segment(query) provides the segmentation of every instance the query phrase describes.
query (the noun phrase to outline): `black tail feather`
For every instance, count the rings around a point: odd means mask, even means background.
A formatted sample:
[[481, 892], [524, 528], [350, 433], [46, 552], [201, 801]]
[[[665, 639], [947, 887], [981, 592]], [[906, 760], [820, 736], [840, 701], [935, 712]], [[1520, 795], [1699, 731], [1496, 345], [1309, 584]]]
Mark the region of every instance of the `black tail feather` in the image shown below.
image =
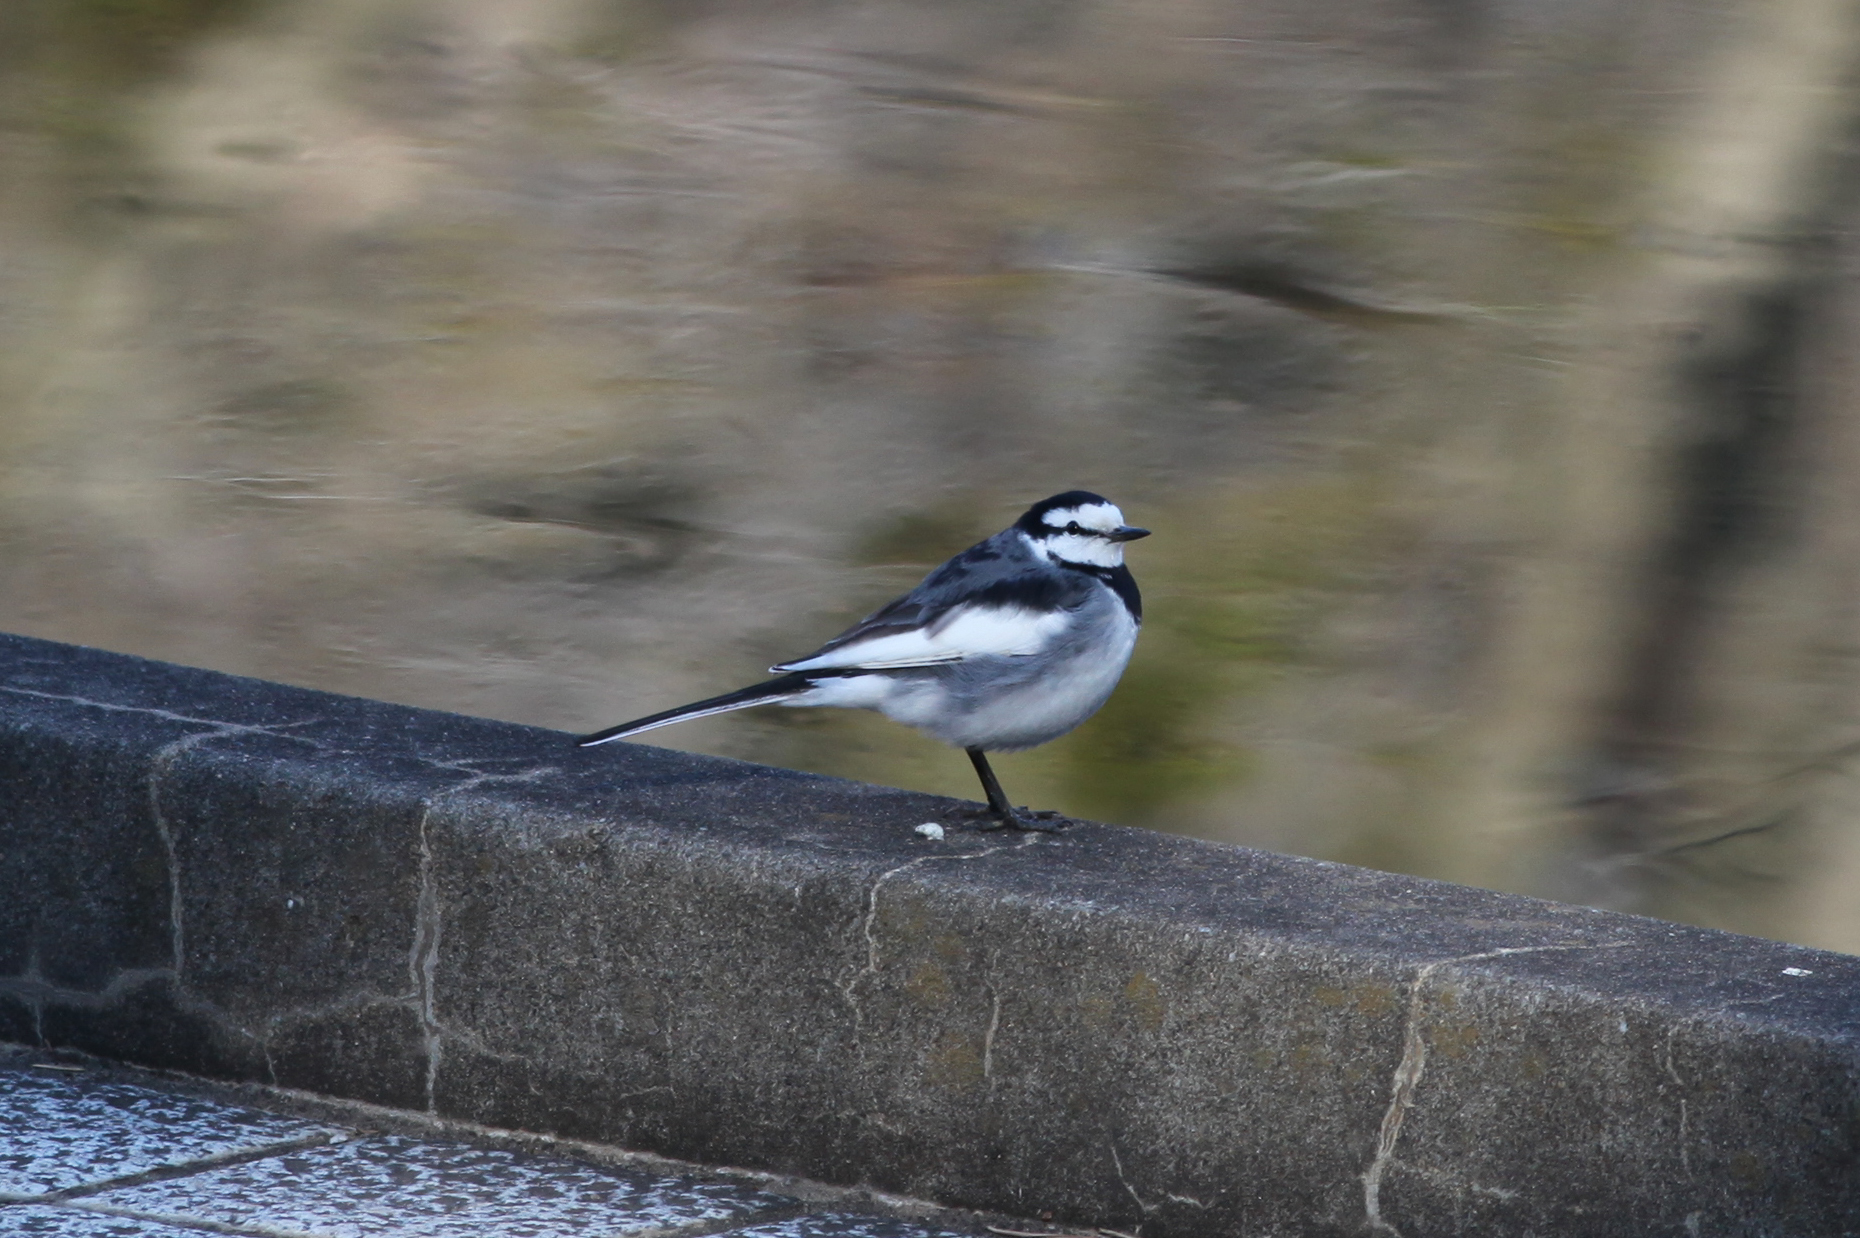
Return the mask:
[[578, 738], [577, 745], [585, 748], [681, 721], [784, 700], [805, 693], [812, 685], [811, 677], [800, 673], [792, 673], [729, 693], [664, 711], [601, 730]]

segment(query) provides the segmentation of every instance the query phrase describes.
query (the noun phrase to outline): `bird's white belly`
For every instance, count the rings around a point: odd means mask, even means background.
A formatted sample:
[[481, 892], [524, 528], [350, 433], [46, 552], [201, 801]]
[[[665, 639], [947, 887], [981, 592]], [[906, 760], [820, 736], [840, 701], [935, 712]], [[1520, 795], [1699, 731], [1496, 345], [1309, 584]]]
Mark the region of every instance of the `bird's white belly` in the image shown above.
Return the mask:
[[958, 747], [977, 747], [992, 751], [1030, 748], [1068, 733], [1098, 710], [1114, 690], [1134, 647], [1138, 626], [1119, 608], [1117, 625], [1106, 640], [1043, 668], [1040, 674], [1024, 681], [978, 692], [958, 693], [935, 681], [899, 685], [875, 707], [889, 717]]
[[1056, 666], [1038, 678], [986, 699], [965, 714], [938, 725], [921, 725], [924, 730], [957, 746], [1001, 750], [1027, 749], [1066, 734], [1097, 712], [1114, 690], [1134, 646], [1135, 628], [1132, 624], [1128, 636], [1113, 645]]
[[1028, 676], [1003, 676], [999, 686], [963, 680], [953, 667], [948, 673], [850, 675], [816, 681], [807, 694], [783, 702], [788, 705], [872, 709], [954, 746], [994, 751], [1031, 748], [1069, 732], [1100, 709], [1114, 689], [1133, 651], [1138, 626], [1121, 604], [1117, 604], [1108, 633], [1070, 653], [1026, 655], [1047, 662]]

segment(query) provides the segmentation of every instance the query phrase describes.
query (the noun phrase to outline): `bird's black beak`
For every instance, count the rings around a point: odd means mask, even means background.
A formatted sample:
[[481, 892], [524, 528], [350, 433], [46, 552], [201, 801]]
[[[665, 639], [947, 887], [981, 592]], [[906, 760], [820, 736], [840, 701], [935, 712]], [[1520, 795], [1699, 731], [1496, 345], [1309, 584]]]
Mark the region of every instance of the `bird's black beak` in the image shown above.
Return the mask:
[[1121, 526], [1105, 535], [1109, 541], [1118, 543], [1137, 540], [1149, 536], [1151, 531], [1146, 529], [1132, 526]]

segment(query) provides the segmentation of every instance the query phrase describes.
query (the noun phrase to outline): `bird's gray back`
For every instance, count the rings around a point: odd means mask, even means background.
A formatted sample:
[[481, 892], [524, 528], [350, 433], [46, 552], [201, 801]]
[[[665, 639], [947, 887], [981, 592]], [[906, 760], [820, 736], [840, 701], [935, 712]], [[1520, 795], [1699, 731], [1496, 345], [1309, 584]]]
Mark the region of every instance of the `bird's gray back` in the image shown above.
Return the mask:
[[1084, 604], [1097, 589], [1093, 577], [1055, 565], [1035, 553], [1020, 533], [1011, 529], [979, 542], [939, 566], [912, 590], [851, 627], [808, 656], [813, 659], [852, 642], [879, 636], [888, 631], [933, 626], [960, 605], [1038, 609], [1072, 609]]

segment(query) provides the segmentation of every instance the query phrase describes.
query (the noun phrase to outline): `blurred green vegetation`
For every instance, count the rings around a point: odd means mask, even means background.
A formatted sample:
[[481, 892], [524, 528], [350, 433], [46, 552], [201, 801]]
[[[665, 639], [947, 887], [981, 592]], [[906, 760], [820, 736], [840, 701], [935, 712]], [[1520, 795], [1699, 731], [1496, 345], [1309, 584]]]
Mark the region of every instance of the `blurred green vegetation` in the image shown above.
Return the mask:
[[[1482, 16], [1478, 29], [1371, 6], [681, 5], [665, 0], [0, 0], [0, 618], [23, 631], [328, 688], [578, 730], [736, 686], [884, 603], [1049, 489], [1096, 488], [1157, 534], [1130, 551], [1148, 615], [1131, 667], [1106, 709], [1067, 738], [999, 762], [1015, 802], [1412, 871], [1537, 889], [1507, 857], [1563, 828], [1566, 756], [1598, 723], [1573, 708], [1540, 733], [1534, 711], [1595, 692], [1605, 634], [1539, 673], [1542, 641], [1593, 623], [1637, 533], [1574, 506], [1588, 476], [1626, 491], [1679, 415], [1581, 382], [1679, 336], [1610, 316], [1671, 248], [1637, 213], [1670, 165], [1718, 166], [1671, 139], [1727, 79], [1701, 52], [1723, 32], [1702, 10], [1607, 7]], [[975, 797], [962, 755], [868, 713], [770, 709], [691, 724], [653, 742]], [[1565, 590], [1532, 583], [1591, 555]]]
[[1324, 655], [1314, 639], [1327, 612], [1348, 593], [1371, 548], [1378, 491], [1373, 479], [1336, 476], [1250, 488], [1221, 498], [1170, 504], [1153, 517], [1157, 537], [1132, 548], [1131, 563], [1139, 578], [1168, 583], [1146, 597], [1144, 630], [1128, 673], [1104, 710], [1061, 747], [1066, 779], [1084, 813], [1109, 819], [1156, 821], [1170, 804], [1189, 802], [1221, 786], [1243, 784], [1258, 766], [1256, 756], [1245, 746], [1212, 738], [1244, 726], [1249, 703], [1297, 667], [1318, 667]]

